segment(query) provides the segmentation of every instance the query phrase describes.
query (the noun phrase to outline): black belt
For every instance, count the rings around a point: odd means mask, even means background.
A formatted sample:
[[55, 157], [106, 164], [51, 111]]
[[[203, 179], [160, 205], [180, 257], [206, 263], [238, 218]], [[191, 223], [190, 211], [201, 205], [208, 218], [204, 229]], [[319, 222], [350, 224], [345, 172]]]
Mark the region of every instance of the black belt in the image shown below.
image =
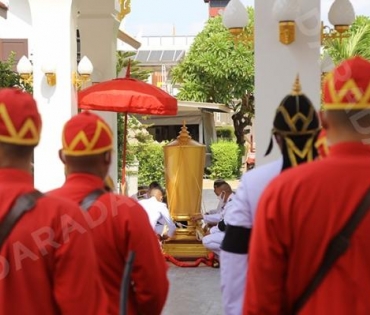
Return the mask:
[[239, 226], [226, 225], [226, 229], [225, 236], [221, 245], [221, 249], [227, 252], [239, 254], [247, 254], [249, 250], [249, 244], [251, 233], [251, 229]]

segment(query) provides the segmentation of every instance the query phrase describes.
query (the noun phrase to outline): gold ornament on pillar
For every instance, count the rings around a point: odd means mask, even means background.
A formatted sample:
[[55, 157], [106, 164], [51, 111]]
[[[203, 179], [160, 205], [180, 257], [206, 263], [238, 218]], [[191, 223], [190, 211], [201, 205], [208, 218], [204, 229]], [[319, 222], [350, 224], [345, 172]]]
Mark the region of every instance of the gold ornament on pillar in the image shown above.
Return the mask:
[[16, 68], [17, 68], [17, 72], [18, 72], [21, 78], [24, 83], [32, 85], [33, 83], [33, 66], [29, 59], [25, 56], [22, 56], [19, 61]]
[[126, 15], [128, 15], [131, 11], [131, 0], [119, 0], [120, 6], [120, 11], [117, 15], [117, 19], [120, 21], [122, 21]]
[[165, 174], [168, 205], [171, 216], [174, 220], [183, 224], [183, 228], [178, 228], [174, 237], [172, 240], [164, 244], [164, 251], [168, 254], [179, 257], [194, 257], [205, 256], [207, 251], [202, 244], [197, 238], [196, 231], [198, 227], [196, 223], [190, 220], [191, 217], [201, 212], [202, 193], [203, 185], [203, 176], [205, 164], [205, 159], [206, 147], [192, 139], [188, 132], [184, 122], [178, 137], [172, 142], [168, 144], [164, 147], [165, 168]]
[[78, 90], [80, 90], [83, 86], [83, 85], [91, 80], [90, 78], [92, 73], [93, 73], [94, 68], [92, 63], [91, 62], [88, 57], [84, 56], [79, 63], [77, 68], [77, 72], [73, 72], [72, 75], [72, 83], [74, 87]]
[[279, 23], [279, 40], [282, 44], [289, 45], [295, 41], [295, 28], [296, 30], [295, 20], [298, 16], [299, 10], [298, 0], [276, 0], [273, 9], [273, 13], [276, 19]]
[[[341, 39], [349, 37], [348, 31], [355, 18], [355, 14], [353, 6], [349, 0], [335, 0], [330, 9], [328, 16], [330, 22], [334, 27], [332, 28], [321, 23], [320, 36], [321, 34], [321, 44], [324, 45], [327, 40]], [[296, 41], [296, 19], [301, 15], [299, 3], [299, 0], [275, 0], [273, 8], [273, 15], [278, 23], [279, 41], [285, 45], [289, 45]], [[254, 42], [254, 34], [245, 34], [244, 30], [249, 21], [246, 9], [240, 0], [230, 0], [222, 14], [222, 18], [224, 26], [229, 29], [234, 38], [235, 42]]]

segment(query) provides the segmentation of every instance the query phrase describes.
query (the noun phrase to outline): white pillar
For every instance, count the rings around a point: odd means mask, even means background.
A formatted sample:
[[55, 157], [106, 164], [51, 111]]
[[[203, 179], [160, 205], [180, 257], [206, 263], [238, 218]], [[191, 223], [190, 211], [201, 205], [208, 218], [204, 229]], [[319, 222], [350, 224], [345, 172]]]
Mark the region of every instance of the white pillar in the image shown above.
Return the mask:
[[[74, 22], [75, 16], [71, 0], [60, 0], [56, 1], [44, 0], [29, 0], [32, 18], [33, 30], [32, 34], [33, 46], [34, 95], [41, 113], [43, 122], [42, 134], [40, 143], [36, 149], [34, 158], [35, 162], [34, 168], [35, 172], [35, 186], [43, 192], [60, 186], [64, 181], [64, 167], [58, 156], [58, 151], [62, 145], [61, 138], [62, 128], [64, 124], [71, 116], [77, 112], [76, 101], [76, 93], [72, 85], [72, 72], [76, 67], [76, 46]], [[53, 87], [48, 85], [41, 69], [43, 63], [56, 63], [57, 84]]]
[[133, 161], [132, 165], [128, 166], [127, 171], [127, 190], [128, 188], [127, 195], [130, 196], [131, 196], [137, 193], [138, 191], [138, 177], [139, 163], [135, 157], [134, 163]]
[[[81, 56], [86, 55], [90, 59], [94, 66], [94, 71], [91, 79], [95, 83], [112, 79], [116, 77], [115, 73], [116, 69], [116, 56], [117, 36], [119, 24], [113, 17], [112, 14], [115, 10], [113, 1], [107, 2], [102, 8], [101, 1], [87, 0], [81, 0], [79, 7], [80, 15], [78, 21], [78, 27], [80, 31], [81, 43]], [[117, 113], [109, 112], [96, 112], [109, 124], [113, 131], [114, 135], [114, 148], [117, 148], [117, 117]], [[109, 174], [116, 184], [118, 176], [117, 157], [117, 149], [114, 151], [110, 174]]]
[[256, 161], [257, 165], [261, 165], [278, 157], [280, 153], [276, 144], [268, 157], [264, 157], [269, 143], [274, 115], [280, 101], [291, 91], [295, 77], [299, 72], [303, 91], [318, 109], [320, 105], [320, 65], [319, 61], [320, 55], [320, 0], [300, 1], [301, 13], [296, 23], [296, 41], [290, 45], [284, 45], [279, 42], [278, 32], [278, 22], [273, 17], [273, 8], [275, 0], [255, 1], [255, 71], [256, 117], [254, 126], [257, 157]]

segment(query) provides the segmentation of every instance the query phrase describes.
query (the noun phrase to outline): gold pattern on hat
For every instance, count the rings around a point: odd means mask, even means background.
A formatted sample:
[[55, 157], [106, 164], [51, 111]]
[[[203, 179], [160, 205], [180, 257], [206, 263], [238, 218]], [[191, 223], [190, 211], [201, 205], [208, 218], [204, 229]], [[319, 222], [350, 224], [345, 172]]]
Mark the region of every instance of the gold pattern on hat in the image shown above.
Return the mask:
[[[5, 104], [0, 102], [0, 120], [2, 120], [9, 135], [0, 135], [0, 141], [13, 144], [24, 145], [35, 145], [39, 143], [40, 137], [40, 128], [38, 128], [32, 118], [27, 118], [21, 127], [17, 130], [12, 121]], [[30, 133], [31, 137], [27, 137]]]
[[[84, 130], [79, 131], [72, 140], [68, 143], [65, 137], [65, 129], [63, 132], [63, 153], [67, 155], [75, 156], [90, 155], [99, 154], [112, 149], [113, 145], [112, 142], [113, 136], [112, 132], [110, 128], [105, 122], [98, 120], [96, 123], [96, 127], [95, 132], [93, 136], [90, 141]], [[104, 131], [110, 140], [109, 144], [103, 147], [95, 148], [95, 145], [99, 142], [100, 136]], [[86, 147], [83, 149], [75, 149], [81, 143]]]
[[[310, 125], [316, 113], [315, 108], [311, 106], [307, 115], [303, 114], [300, 110], [300, 96], [304, 95], [302, 91], [298, 74], [293, 85], [293, 89], [290, 95], [295, 98], [295, 113], [291, 116], [287, 109], [283, 105], [285, 103], [281, 103], [277, 110], [277, 114], [281, 113], [283, 119], [290, 129], [289, 131], [279, 130], [273, 127], [273, 133], [277, 133], [283, 137], [287, 147], [287, 152], [288, 158], [292, 166], [298, 165], [298, 161], [297, 158], [308, 161], [312, 161], [314, 157], [312, 148], [315, 137], [319, 130], [319, 128], [314, 129], [310, 129]], [[292, 137], [296, 137], [297, 136], [306, 136], [307, 138], [303, 149], [298, 148]], [[297, 129], [297, 121], [301, 121], [303, 124], [301, 131]]]
[[297, 74], [293, 87], [293, 91], [292, 89], [291, 95], [295, 96], [302, 95], [302, 91], [299, 77], [299, 74]]
[[287, 150], [289, 159], [293, 167], [298, 165], [297, 158], [298, 157], [307, 161], [308, 162], [313, 160], [314, 159], [313, 155], [313, 151], [312, 149], [314, 145], [314, 137], [310, 137], [306, 142], [304, 147], [302, 150], [297, 147], [293, 140], [286, 136], [285, 140], [287, 145]]
[[[324, 103], [323, 108], [328, 110], [333, 109], [333, 110], [342, 109], [357, 110], [362, 109], [366, 109], [370, 108], [370, 83], [365, 90], [358, 86], [354, 79], [350, 79], [345, 82], [339, 89], [336, 89], [335, 83], [335, 78], [333, 73], [330, 73], [326, 76], [324, 85], [327, 85], [327, 89], [331, 99], [330, 103]], [[351, 95], [352, 99], [349, 99], [348, 95]]]

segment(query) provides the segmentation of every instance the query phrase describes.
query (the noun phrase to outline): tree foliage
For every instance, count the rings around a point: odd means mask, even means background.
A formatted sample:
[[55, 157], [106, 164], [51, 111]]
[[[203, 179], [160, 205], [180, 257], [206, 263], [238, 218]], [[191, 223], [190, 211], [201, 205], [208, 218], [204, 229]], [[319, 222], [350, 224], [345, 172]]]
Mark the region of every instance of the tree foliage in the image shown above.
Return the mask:
[[25, 83], [17, 72], [13, 71], [13, 69], [15, 66], [15, 54], [16, 53], [12, 52], [6, 61], [0, 61], [0, 88], [2, 88], [17, 87], [30, 93], [34, 92], [33, 91], [32, 85]]
[[233, 117], [236, 138], [238, 144], [244, 144], [244, 128], [249, 125], [254, 114], [254, 100], [253, 96], [254, 86], [254, 56], [252, 44], [244, 39], [253, 33], [253, 20], [254, 12], [252, 8], [248, 8], [251, 22], [249, 26], [240, 37], [239, 40], [235, 40], [227, 29], [223, 26], [221, 17], [216, 17], [209, 20], [202, 32], [197, 35], [192, 46], [182, 62], [172, 70], [172, 76], [174, 83], [180, 83], [181, 87], [177, 98], [181, 100], [192, 101], [222, 103], [236, 111]]
[[365, 58], [370, 60], [370, 18], [363, 16], [358, 16], [353, 24], [350, 28], [349, 33], [349, 37], [341, 40], [337, 39], [329, 40], [325, 41], [324, 46], [324, 50], [333, 60], [336, 65], [342, 61], [351, 57], [356, 56], [361, 56]]
[[116, 56], [116, 77], [118, 77], [123, 69], [128, 67], [129, 62], [130, 60], [130, 77], [144, 81], [146, 81], [151, 73], [151, 71], [150, 70], [142, 69], [140, 66], [140, 62], [138, 61], [133, 60], [133, 58], [136, 54], [136, 52], [124, 51], [117, 51]]
[[239, 157], [240, 154], [238, 145], [234, 142], [222, 140], [211, 145], [212, 159], [212, 165], [210, 168], [211, 174], [211, 178], [215, 179], [218, 178], [228, 179], [232, 179], [236, 178], [240, 176], [240, 172]]

